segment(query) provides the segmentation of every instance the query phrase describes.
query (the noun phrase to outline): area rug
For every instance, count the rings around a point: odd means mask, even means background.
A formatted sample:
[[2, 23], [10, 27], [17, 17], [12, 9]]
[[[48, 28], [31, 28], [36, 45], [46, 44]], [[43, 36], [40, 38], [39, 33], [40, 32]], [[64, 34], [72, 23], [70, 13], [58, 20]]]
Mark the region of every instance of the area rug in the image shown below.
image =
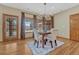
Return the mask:
[[57, 41], [57, 46], [54, 46], [52, 49], [51, 46], [49, 43], [44, 46], [46, 47], [42, 48], [41, 45], [41, 43], [37, 49], [37, 45], [34, 45], [34, 42], [30, 42], [28, 45], [28, 46], [31, 50], [33, 55], [46, 55], [50, 52], [64, 44], [65, 43], [61, 41]]

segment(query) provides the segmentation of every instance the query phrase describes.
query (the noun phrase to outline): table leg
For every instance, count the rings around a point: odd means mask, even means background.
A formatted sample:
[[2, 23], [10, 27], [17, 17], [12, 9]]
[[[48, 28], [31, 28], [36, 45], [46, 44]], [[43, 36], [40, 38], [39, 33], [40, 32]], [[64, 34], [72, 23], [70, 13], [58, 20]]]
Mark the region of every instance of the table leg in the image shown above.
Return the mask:
[[44, 36], [43, 34], [42, 39], [42, 48], [44, 48], [44, 42], [45, 44]]

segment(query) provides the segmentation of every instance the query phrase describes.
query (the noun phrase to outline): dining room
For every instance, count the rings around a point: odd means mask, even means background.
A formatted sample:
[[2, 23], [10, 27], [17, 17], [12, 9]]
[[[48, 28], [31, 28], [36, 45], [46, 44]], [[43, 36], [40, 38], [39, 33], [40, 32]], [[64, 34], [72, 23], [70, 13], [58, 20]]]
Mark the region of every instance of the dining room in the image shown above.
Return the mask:
[[[1, 39], [0, 38], [1, 44], [0, 42], [1, 46], [0, 54], [5, 54], [3, 55], [9, 54], [9, 55], [13, 54], [16, 55], [14, 54], [20, 55], [18, 54], [29, 55], [48, 55], [52, 54], [51, 55], [57, 54], [61, 55], [59, 54], [77, 54], [79, 53], [78, 50], [77, 50], [74, 52], [73, 53], [74, 49], [79, 49], [78, 48], [78, 44], [79, 45], [77, 41], [76, 43], [75, 38], [76, 38], [78, 42], [78, 32], [74, 32], [74, 30], [77, 30], [73, 28], [77, 28], [78, 30], [78, 26], [74, 26], [74, 24], [79, 25], [78, 24], [78, 21], [75, 21], [75, 23], [74, 23], [74, 19], [78, 19], [78, 16], [79, 14], [77, 14], [79, 9], [79, 4], [71, 3], [72, 4], [68, 3], [3, 3], [1, 4], [0, 5], [0, 13], [1, 11], [0, 15], [2, 20], [0, 20], [1, 22], [1, 28], [3, 29], [0, 29], [1, 31], [0, 35]], [[69, 50], [72, 48], [72, 49], [70, 52]]]
[[79, 27], [79, 0], [0, 0], [0, 59], [79, 59]]

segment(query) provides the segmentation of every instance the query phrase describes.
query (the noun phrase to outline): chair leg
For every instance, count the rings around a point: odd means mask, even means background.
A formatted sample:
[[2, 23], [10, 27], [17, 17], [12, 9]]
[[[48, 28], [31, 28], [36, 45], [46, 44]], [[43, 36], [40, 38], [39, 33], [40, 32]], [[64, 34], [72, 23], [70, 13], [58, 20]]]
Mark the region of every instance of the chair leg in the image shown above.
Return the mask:
[[34, 44], [35, 45], [37, 41], [35, 39]]
[[55, 39], [55, 44], [57, 47], [57, 41]]
[[47, 42], [47, 39], [45, 39], [45, 46]]
[[35, 40], [34, 42], [34, 46], [37, 42], [37, 49], [39, 45], [39, 41]]
[[50, 41], [51, 47], [52, 48], [53, 48], [53, 44], [52, 43], [54, 42]]
[[37, 41], [37, 49], [39, 45], [39, 41]]

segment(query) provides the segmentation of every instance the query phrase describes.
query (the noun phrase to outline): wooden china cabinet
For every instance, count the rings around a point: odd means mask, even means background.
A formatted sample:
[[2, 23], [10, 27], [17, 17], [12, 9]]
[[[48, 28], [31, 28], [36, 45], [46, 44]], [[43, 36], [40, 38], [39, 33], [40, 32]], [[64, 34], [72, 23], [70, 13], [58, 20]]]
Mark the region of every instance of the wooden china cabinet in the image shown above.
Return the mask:
[[46, 28], [47, 30], [51, 30], [49, 29], [54, 28], [54, 20], [52, 15], [51, 17], [50, 17], [46, 19], [43, 17], [43, 28]]
[[51, 20], [47, 20], [46, 19], [45, 24], [48, 28], [49, 31], [52, 27], [52, 21]]
[[8, 41], [17, 40], [18, 38], [18, 16], [10, 15], [6, 14], [3, 14], [3, 29], [2, 27], [3, 33], [3, 41], [6, 41], [4, 42]]

